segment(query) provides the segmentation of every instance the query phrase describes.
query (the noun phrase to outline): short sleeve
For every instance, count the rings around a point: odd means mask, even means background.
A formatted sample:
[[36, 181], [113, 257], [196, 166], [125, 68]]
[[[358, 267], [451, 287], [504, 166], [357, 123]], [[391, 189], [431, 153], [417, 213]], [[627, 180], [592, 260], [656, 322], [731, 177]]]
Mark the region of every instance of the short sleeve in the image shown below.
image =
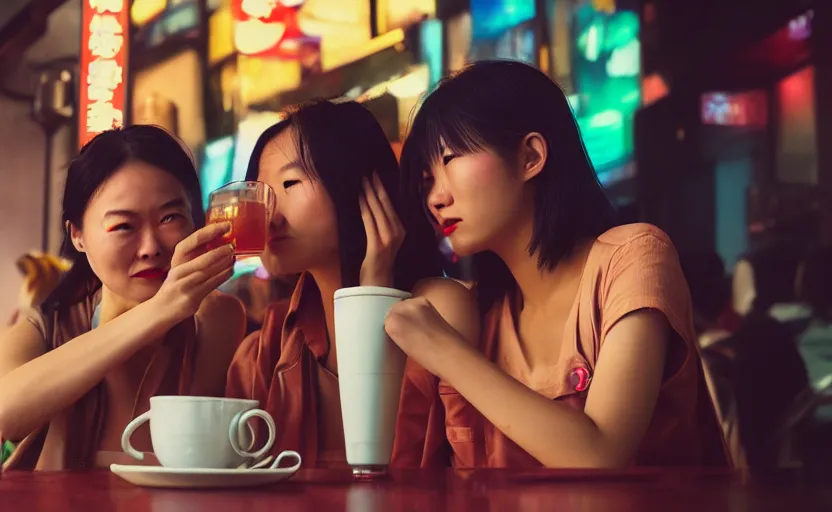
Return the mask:
[[630, 313], [643, 309], [652, 309], [661, 312], [668, 320], [673, 330], [686, 340], [692, 336], [692, 306], [687, 284], [676, 252], [668, 236], [654, 227], [649, 231], [640, 233], [616, 249], [611, 258], [602, 287], [600, 306], [601, 312], [601, 344], [616, 323]]
[[49, 331], [49, 327], [43, 312], [38, 308], [28, 308], [20, 311], [18, 321], [26, 321], [33, 325], [38, 331], [44, 341], [44, 350], [48, 351], [52, 349], [52, 343], [50, 340]]

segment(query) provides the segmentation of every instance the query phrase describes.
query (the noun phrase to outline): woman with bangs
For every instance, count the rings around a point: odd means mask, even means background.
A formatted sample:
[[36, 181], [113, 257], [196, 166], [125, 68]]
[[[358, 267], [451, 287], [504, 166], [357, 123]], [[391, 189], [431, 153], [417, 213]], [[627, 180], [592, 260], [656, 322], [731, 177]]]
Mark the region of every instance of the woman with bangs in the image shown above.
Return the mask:
[[[387, 316], [386, 332], [410, 357], [439, 378], [438, 390], [421, 389], [419, 396], [436, 396], [445, 408], [445, 424], [424, 436], [435, 441], [444, 432], [453, 450], [452, 464], [457, 467], [618, 467], [630, 465], [725, 465], [728, 461], [702, 372], [693, 324], [691, 301], [674, 247], [665, 233], [649, 224], [617, 225], [616, 214], [597, 180], [565, 95], [545, 74], [525, 64], [506, 61], [478, 62], [444, 81], [423, 101], [402, 151], [403, 178], [420, 194], [432, 221], [442, 229], [459, 257], [473, 256], [477, 281], [474, 292], [483, 316], [480, 342], [473, 346], [439, 315], [428, 299], [416, 298], [397, 304]], [[402, 403], [413, 414], [426, 413], [428, 404]]]
[[[299, 451], [307, 467], [346, 468], [334, 326], [334, 294], [337, 289], [361, 285], [391, 287], [428, 298], [464, 339], [474, 341], [478, 336], [475, 304], [467, 301], [468, 289], [452, 280], [443, 279], [437, 239], [418, 202], [409, 205], [401, 191], [398, 162], [384, 132], [371, 113], [358, 103], [321, 101], [299, 107], [260, 136], [251, 158], [246, 179], [267, 182], [277, 194], [276, 208], [269, 226], [268, 244], [261, 260], [270, 275], [300, 275], [291, 299], [269, 305], [261, 329], [244, 339], [229, 370], [227, 396], [256, 399], [275, 419], [278, 434], [272, 451], [275, 455], [286, 449]], [[401, 403], [428, 404], [423, 414], [413, 415], [405, 406], [400, 408], [392, 465], [405, 466], [441, 463], [449, 453], [440, 445], [429, 445], [431, 452], [425, 452], [424, 436], [429, 424], [442, 427], [441, 404], [420, 394], [422, 389], [436, 390], [436, 377], [408, 361]]]

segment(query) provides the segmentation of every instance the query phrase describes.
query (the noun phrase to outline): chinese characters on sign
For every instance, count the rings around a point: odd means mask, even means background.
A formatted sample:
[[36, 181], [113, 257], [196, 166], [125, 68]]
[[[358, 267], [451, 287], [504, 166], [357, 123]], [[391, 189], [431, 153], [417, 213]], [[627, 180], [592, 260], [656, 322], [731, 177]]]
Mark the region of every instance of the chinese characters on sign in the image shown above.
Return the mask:
[[82, 43], [80, 93], [80, 119], [79, 142], [82, 147], [96, 135], [111, 128], [122, 126], [124, 122], [128, 24], [128, 0], [83, 0]]

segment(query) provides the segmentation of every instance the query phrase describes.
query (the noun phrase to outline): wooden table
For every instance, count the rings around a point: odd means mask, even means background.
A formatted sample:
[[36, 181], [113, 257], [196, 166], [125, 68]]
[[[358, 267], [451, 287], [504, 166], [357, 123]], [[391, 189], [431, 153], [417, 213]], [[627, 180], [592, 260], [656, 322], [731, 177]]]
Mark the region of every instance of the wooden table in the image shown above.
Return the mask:
[[353, 481], [348, 472], [319, 470], [302, 470], [290, 480], [270, 487], [228, 491], [189, 491], [137, 488], [106, 471], [43, 473], [7, 472], [0, 482], [0, 511], [17, 512], [111, 511], [118, 512], [244, 512], [345, 511], [355, 512], [444, 511], [492, 512], [497, 511], [575, 511], [584, 510], [644, 512], [653, 511], [768, 511], [787, 512], [832, 511], [832, 487], [805, 483], [798, 474], [787, 472], [768, 473], [759, 477], [745, 473], [701, 470], [657, 470], [599, 471], [554, 470], [528, 473], [497, 470], [483, 470], [464, 472], [415, 470], [394, 472], [388, 479], [368, 482]]

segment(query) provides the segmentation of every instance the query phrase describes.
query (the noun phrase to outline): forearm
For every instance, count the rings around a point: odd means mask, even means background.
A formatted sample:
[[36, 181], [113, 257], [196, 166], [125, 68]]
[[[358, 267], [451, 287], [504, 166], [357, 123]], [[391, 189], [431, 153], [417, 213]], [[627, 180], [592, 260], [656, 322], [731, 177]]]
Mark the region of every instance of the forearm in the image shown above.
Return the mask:
[[547, 467], [606, 467], [619, 466], [626, 463], [626, 456], [616, 456], [591, 418], [584, 413], [548, 399], [509, 376], [485, 358], [481, 353], [463, 343], [448, 343], [448, 353], [441, 358], [445, 362], [440, 373], [442, 378], [462, 395], [489, 421], [509, 438]]
[[163, 305], [154, 304], [151, 299], [114, 319], [13, 370], [0, 380], [0, 431], [6, 439], [19, 440], [46, 423], [59, 412], [77, 401], [104, 378], [107, 373], [125, 362], [138, 351], [153, 341], [162, 337], [177, 321], [165, 315]]

